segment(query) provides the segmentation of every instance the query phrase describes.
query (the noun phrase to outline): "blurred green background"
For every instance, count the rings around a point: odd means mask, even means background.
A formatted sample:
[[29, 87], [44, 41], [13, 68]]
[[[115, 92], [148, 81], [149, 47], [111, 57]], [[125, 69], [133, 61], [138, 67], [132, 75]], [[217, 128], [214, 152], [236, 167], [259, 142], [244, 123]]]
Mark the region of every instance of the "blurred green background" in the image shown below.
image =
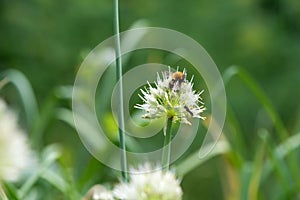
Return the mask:
[[[134, 0], [125, 0], [120, 2], [121, 31], [127, 30], [135, 21], [145, 19], [149, 26], [165, 27], [179, 31], [193, 38], [203, 46], [214, 60], [222, 74], [232, 65], [237, 65], [250, 74], [270, 100], [287, 129], [289, 137], [300, 130], [300, 89], [300, 0], [214, 0], [208, 1], [200, 0], [174, 1], [146, 0], [142, 1]], [[61, 85], [72, 85], [78, 68], [88, 52], [105, 39], [113, 35], [113, 2], [105, 0], [61, 0], [0, 0], [0, 71], [12, 68], [22, 71], [30, 82], [37, 97], [38, 106], [42, 108], [46, 106], [54, 89]], [[233, 78], [226, 87], [228, 102], [231, 111], [237, 117], [240, 130], [241, 147], [235, 148], [234, 138], [231, 134], [230, 121], [225, 126], [224, 133], [233, 144], [233, 154], [240, 154], [236, 160], [231, 154], [228, 158], [218, 157], [191, 171], [183, 180], [183, 189], [186, 199], [230, 199], [226, 186], [231, 179], [225, 163], [234, 160], [238, 175], [245, 169], [239, 163], [246, 163], [255, 160], [261, 139], [258, 133], [262, 128], [267, 130], [275, 147], [283, 141], [275, 130], [274, 126], [265, 109], [247, 87], [237, 78]], [[85, 191], [87, 187], [98, 182], [114, 179], [114, 174], [109, 174], [96, 175], [98, 170], [108, 170], [98, 162], [92, 159], [81, 143], [75, 131], [63, 122], [51, 119], [44, 131], [43, 145], [53, 143], [61, 143], [64, 147], [65, 158], [62, 163], [74, 171], [75, 178], [85, 166], [85, 161], [89, 161], [94, 170], [89, 172], [81, 177], [83, 183], [90, 182], [80, 192]], [[272, 191], [281, 186], [275, 175], [268, 183], [276, 182], [273, 186], [264, 186], [259, 193], [259, 199], [299, 199], [300, 186], [298, 181], [292, 181], [291, 186], [293, 192], [281, 192], [276, 198], [272, 195]], [[146, 52], [140, 57], [136, 56], [130, 60], [126, 70], [138, 63], [163, 60], [164, 54], [155, 52]], [[22, 106], [19, 98], [11, 87], [6, 87], [0, 94], [22, 114]], [[59, 106], [70, 108], [70, 102], [64, 100], [59, 102]], [[299, 152], [293, 156], [299, 165]]]

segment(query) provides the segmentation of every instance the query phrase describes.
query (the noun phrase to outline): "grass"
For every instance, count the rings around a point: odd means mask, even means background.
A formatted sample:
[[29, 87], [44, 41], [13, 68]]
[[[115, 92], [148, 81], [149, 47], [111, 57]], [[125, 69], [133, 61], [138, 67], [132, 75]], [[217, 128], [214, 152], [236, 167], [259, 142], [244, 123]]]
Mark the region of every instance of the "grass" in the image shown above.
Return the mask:
[[[268, 114], [274, 125], [276, 133], [261, 127], [257, 134], [255, 148], [251, 157], [246, 156], [245, 152], [250, 151], [247, 147], [239, 121], [230, 107], [228, 110], [226, 128], [223, 136], [210, 154], [203, 160], [198, 159], [198, 151], [193, 153], [176, 165], [176, 170], [179, 176], [183, 178], [202, 166], [210, 164], [210, 160], [214, 158], [220, 159], [225, 173], [218, 178], [226, 183], [240, 183], [236, 185], [226, 186], [230, 190], [223, 193], [224, 199], [294, 199], [298, 197], [300, 189], [299, 161], [298, 156], [300, 144], [300, 133], [289, 133], [272, 104], [261, 88], [256, 82], [246, 71], [239, 67], [234, 66], [228, 68], [223, 75], [226, 86], [230, 86], [230, 80], [237, 77], [261, 104]], [[55, 144], [45, 145], [43, 139], [47, 126], [54, 121], [61, 120], [74, 128], [70, 107], [65, 102], [71, 102], [71, 87], [60, 86], [50, 93], [46, 101], [38, 108], [34, 94], [29, 82], [21, 72], [14, 70], [9, 70], [1, 73], [1, 79], [5, 78], [10, 81], [2, 87], [12, 83], [19, 92], [26, 114], [28, 130], [30, 134], [30, 140], [36, 152], [38, 160], [35, 172], [28, 175], [26, 179], [16, 184], [8, 183], [2, 183], [9, 199], [23, 200], [30, 199], [38, 199], [42, 197], [46, 200], [58, 196], [62, 199], [80, 199], [91, 186], [101, 181], [116, 181], [116, 174], [113, 170], [107, 178], [107, 169], [96, 162], [89, 164], [81, 171], [73, 166], [64, 165], [63, 146]], [[279, 134], [280, 141], [273, 138], [273, 134]], [[93, 177], [105, 177], [99, 180]], [[78, 175], [73, 173], [80, 171]], [[73, 155], [75, 159], [80, 159]], [[194, 196], [189, 194], [185, 195]]]

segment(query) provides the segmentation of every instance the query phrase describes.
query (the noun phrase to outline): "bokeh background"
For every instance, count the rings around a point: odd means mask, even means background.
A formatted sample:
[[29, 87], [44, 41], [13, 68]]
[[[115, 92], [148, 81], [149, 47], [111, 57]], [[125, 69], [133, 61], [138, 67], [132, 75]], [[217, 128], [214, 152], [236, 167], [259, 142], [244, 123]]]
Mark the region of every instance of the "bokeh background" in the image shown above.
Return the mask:
[[[148, 26], [155, 26], [169, 28], [183, 33], [193, 38], [203, 46], [214, 60], [222, 74], [233, 65], [238, 66], [250, 75], [270, 101], [287, 130], [287, 137], [296, 134], [300, 128], [300, 66], [300, 0], [214, 0], [210, 1], [198, 0], [177, 1], [143, 0], [125, 0], [120, 2], [121, 31], [127, 30], [137, 21], [141, 20]], [[78, 68], [88, 52], [105, 39], [113, 35], [113, 2], [106, 0], [62, 0], [0, 0], [0, 70], [16, 69], [24, 73], [32, 85], [40, 110], [46, 112], [54, 92], [60, 86], [72, 85]], [[265, 149], [276, 149], [284, 140], [277, 131], [264, 106], [251, 91], [239, 78], [233, 78], [226, 86], [229, 109], [238, 123], [226, 122], [224, 134], [232, 144], [232, 153], [216, 157], [195, 168], [184, 177], [182, 183], [186, 200], [209, 199], [248, 199], [240, 197], [246, 186], [242, 184], [244, 171], [252, 171], [244, 166], [255, 161], [262, 142], [260, 132], [263, 128], [268, 133], [270, 142]], [[112, 171], [91, 157], [80, 141], [76, 131], [67, 124], [50, 116], [43, 131], [38, 151], [48, 144], [58, 143], [62, 146], [64, 157], [59, 163], [71, 170], [71, 177], [78, 182], [77, 189], [82, 195], [93, 184], [110, 181], [115, 181], [117, 172]], [[299, 174], [299, 150], [293, 153], [294, 164], [288, 164], [274, 173], [259, 189], [257, 199], [299, 199], [300, 183], [295, 178], [295, 174]], [[21, 124], [30, 133], [31, 128], [26, 123], [22, 101], [13, 87], [9, 85], [0, 91], [1, 96], [20, 114]], [[146, 51], [132, 55], [125, 67], [125, 71], [138, 64], [149, 62], [162, 62], [166, 56], [164, 52], [154, 51]], [[60, 192], [40, 181], [41, 191], [46, 191], [46, 196], [56, 196], [58, 200], [67, 198]], [[111, 116], [106, 114], [104, 121], [111, 132], [116, 132], [110, 121]], [[70, 100], [58, 100], [57, 107], [70, 108]], [[264, 153], [264, 159], [272, 158], [272, 154]], [[233, 129], [239, 129], [238, 136], [233, 136]], [[290, 184], [286, 189], [282, 186], [287, 180]], [[90, 169], [83, 173], [84, 168]], [[235, 137], [239, 138], [237, 143]]]

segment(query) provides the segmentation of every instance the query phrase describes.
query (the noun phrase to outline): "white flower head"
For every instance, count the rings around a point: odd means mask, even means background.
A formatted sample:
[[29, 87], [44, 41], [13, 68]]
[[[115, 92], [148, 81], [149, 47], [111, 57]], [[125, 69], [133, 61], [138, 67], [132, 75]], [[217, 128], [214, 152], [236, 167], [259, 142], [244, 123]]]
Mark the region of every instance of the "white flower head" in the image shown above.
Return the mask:
[[17, 118], [15, 114], [8, 109], [4, 101], [0, 98], [0, 180], [14, 181], [18, 179], [31, 162], [31, 153], [24, 133], [19, 127], [17, 123]]
[[93, 195], [92, 199], [95, 200], [114, 200], [112, 192], [108, 190], [104, 190], [96, 192], [93, 194]]
[[146, 165], [141, 166], [137, 169], [132, 169], [133, 173], [130, 176], [130, 183], [122, 183], [116, 186], [113, 192], [116, 198], [126, 200], [182, 200], [182, 190], [180, 186], [180, 181], [176, 178], [174, 173], [170, 171], [166, 171], [159, 170], [153, 171], [153, 169], [149, 163], [144, 164]]
[[177, 70], [176, 72], [172, 73], [170, 67], [169, 70], [170, 71], [162, 72], [162, 78], [157, 74], [157, 80], [158, 81], [154, 82], [155, 86], [153, 86], [148, 82], [149, 87], [144, 90], [140, 89], [143, 96], [139, 95], [142, 100], [143, 100], [144, 104], [138, 104], [134, 107], [146, 111], [146, 114], [142, 117], [151, 119], [158, 118], [162, 117], [173, 118], [173, 122], [179, 121], [186, 124], [192, 124], [188, 119], [193, 118], [197, 118], [204, 119], [206, 118], [200, 115], [205, 109], [202, 101], [201, 95], [203, 90], [198, 93], [193, 90], [193, 85], [192, 81], [193, 77], [190, 82], [186, 79], [187, 75], [185, 70], [181, 72]]
[[112, 192], [102, 185], [98, 184], [96, 185], [95, 185], [90, 189], [86, 195], [82, 200], [114, 200], [114, 198]]

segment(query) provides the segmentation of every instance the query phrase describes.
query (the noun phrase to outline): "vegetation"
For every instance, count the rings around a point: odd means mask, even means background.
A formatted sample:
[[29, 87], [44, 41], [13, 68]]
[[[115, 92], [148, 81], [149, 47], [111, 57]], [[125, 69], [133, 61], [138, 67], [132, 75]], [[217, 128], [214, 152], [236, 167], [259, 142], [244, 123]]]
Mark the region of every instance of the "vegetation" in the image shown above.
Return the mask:
[[[300, 109], [299, 104], [300, 64], [300, 1], [293, 0], [193, 1], [178, 2], [169, 0], [163, 1], [156, 0], [146, 1], [120, 1], [120, 31], [128, 30], [133, 24], [164, 27], [176, 30], [188, 35], [204, 46], [216, 63], [223, 77], [227, 95], [227, 115], [222, 137], [214, 150], [204, 159], [198, 159], [198, 152], [208, 121], [202, 122], [195, 140], [189, 149], [173, 166], [182, 180], [183, 199], [189, 200], [208, 199], [279, 199], [300, 199], [300, 192], [300, 150]], [[81, 199], [94, 184], [116, 183], [121, 176], [120, 172], [111, 169], [95, 159], [83, 146], [74, 127], [72, 115], [72, 88], [77, 70], [88, 52], [102, 41], [113, 35], [113, 2], [105, 0], [100, 1], [92, 0], [82, 1], [78, 0], [58, 2], [51, 0], [6, 1], [0, 1], [0, 96], [19, 114], [20, 124], [27, 133], [32, 149], [36, 152], [37, 162], [34, 173], [30, 173], [17, 183], [3, 182], [3, 186], [9, 199]], [[123, 62], [124, 74], [138, 64], [155, 62], [173, 66], [184, 66], [191, 67], [188, 62], [163, 51], [153, 50], [142, 50], [131, 53]], [[96, 106], [99, 121], [109, 133], [108, 137], [116, 144], [118, 143], [118, 131], [110, 111], [110, 99]], [[98, 90], [96, 98], [100, 99], [111, 94], [115, 77], [113, 70], [109, 69], [105, 72], [105, 79], [100, 81], [106, 86]], [[162, 138], [158, 137], [147, 144], [142, 144], [147, 148], [152, 145], [163, 144]], [[134, 141], [126, 144], [129, 149], [138, 149], [138, 145]], [[195, 88], [202, 89], [201, 81], [195, 81]], [[137, 96], [131, 100], [130, 105], [135, 105], [139, 100]], [[209, 92], [203, 92], [203, 99], [209, 99]], [[133, 108], [130, 113], [135, 114]]]

